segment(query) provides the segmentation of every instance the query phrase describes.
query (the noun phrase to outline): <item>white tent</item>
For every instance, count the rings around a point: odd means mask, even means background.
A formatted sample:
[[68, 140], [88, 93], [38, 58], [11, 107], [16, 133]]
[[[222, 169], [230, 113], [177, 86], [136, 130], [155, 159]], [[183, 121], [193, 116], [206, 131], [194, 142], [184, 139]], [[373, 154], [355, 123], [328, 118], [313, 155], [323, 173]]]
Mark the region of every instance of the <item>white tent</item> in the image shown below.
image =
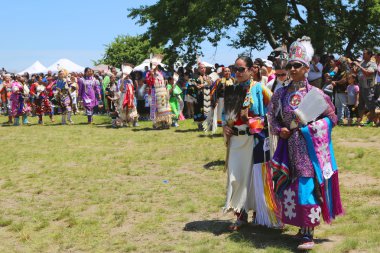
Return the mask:
[[25, 74], [23, 73], [28, 72], [30, 74], [46, 73], [48, 70], [47, 68], [38, 61], [36, 61], [30, 66], [24, 70], [18, 73], [20, 75]]
[[67, 70], [69, 71], [67, 72], [83, 72], [85, 68], [67, 59], [61, 59], [59, 60], [48, 67], [48, 70], [50, 70], [54, 72], [56, 72], [60, 69], [63, 68]]
[[[214, 68], [215, 66], [213, 64], [203, 61], [200, 63], [204, 64], [204, 65], [207, 69], [208, 67], [210, 68]], [[194, 64], [192, 67], [192, 69], [197, 68], [198, 68], [198, 64]], [[184, 67], [186, 68], [188, 64], [185, 64]]]
[[95, 66], [92, 68], [94, 71], [102, 71], [106, 72], [109, 71], [110, 67], [109, 65], [104, 64], [100, 64]]
[[[145, 71], [145, 66], [147, 66], [150, 70], [150, 61], [151, 63], [150, 59], [145, 59], [141, 64], [134, 67], [133, 70], [134, 71]], [[166, 65], [162, 63], [158, 64], [160, 65], [164, 68], [166, 68]]]
[[208, 67], [212, 68], [215, 66], [213, 64], [203, 61], [202, 63], [206, 66], [204, 67]]

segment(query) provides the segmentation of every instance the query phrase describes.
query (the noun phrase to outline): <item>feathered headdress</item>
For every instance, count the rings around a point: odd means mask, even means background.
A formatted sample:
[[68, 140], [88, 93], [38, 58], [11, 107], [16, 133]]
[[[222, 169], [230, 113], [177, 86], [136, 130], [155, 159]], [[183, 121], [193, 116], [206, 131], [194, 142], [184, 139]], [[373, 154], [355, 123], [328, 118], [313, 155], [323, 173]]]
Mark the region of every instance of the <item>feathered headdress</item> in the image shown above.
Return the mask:
[[163, 59], [163, 55], [159, 54], [155, 54], [157, 55], [153, 55], [153, 57], [151, 59], [152, 67], [153, 69], [161, 63]]
[[122, 64], [121, 68], [122, 72], [122, 76], [123, 78], [130, 74], [133, 70], [133, 65], [128, 63], [124, 64]]
[[297, 61], [304, 63], [305, 65], [309, 67], [309, 64], [314, 54], [314, 50], [311, 44], [311, 42], [310, 37], [304, 36], [300, 39], [297, 39], [296, 41], [291, 44], [289, 51], [289, 58], [288, 62]]
[[225, 119], [227, 123], [229, 126], [233, 126], [233, 122], [237, 119], [241, 112], [242, 108], [247, 92], [247, 90], [243, 87], [239, 85], [231, 85], [225, 87], [224, 109], [225, 111]]
[[63, 67], [59, 65], [57, 68], [58, 70], [58, 72], [62, 72], [65, 78], [66, 76], [67, 78], [68, 73], [69, 74], [68, 70]]

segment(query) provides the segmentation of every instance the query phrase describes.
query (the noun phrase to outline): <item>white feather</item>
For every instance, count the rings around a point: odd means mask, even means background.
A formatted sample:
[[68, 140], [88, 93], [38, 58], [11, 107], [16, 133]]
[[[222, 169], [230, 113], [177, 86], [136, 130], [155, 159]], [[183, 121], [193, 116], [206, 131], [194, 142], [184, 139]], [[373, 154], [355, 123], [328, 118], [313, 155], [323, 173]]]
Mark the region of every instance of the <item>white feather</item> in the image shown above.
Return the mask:
[[318, 89], [314, 88], [312, 88], [305, 96], [300, 103], [297, 109], [294, 111], [297, 116], [305, 126], [308, 122], [315, 121], [317, 117], [319, 117], [328, 107], [328, 105], [322, 94]]
[[311, 61], [314, 54], [314, 49], [311, 43], [311, 41], [310, 37], [304, 36], [300, 39], [299, 38], [299, 42], [305, 47], [307, 56], [308, 57], [307, 61], [309, 62]]

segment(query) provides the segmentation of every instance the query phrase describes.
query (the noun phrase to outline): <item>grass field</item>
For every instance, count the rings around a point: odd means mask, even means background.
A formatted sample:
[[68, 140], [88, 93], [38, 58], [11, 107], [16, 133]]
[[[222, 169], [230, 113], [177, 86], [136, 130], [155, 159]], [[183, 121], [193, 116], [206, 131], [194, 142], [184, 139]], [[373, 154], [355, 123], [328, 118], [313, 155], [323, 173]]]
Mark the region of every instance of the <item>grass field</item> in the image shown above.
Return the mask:
[[[57, 123], [42, 126], [0, 127], [1, 150], [0, 155], [0, 252], [221, 252], [293, 252], [298, 242], [290, 237], [296, 232], [296, 228], [287, 226], [284, 231], [253, 227], [247, 227], [238, 232], [231, 233], [226, 230], [233, 218], [232, 214], [224, 215], [221, 208], [224, 204], [226, 175], [223, 171], [225, 149], [221, 133], [212, 138], [195, 130], [196, 126], [190, 121], [180, 122], [181, 128], [157, 131], [151, 130], [151, 122], [141, 122], [138, 128], [113, 129], [109, 127], [109, 117], [95, 116], [95, 125], [86, 125], [84, 116], [74, 116], [75, 125], [63, 126]], [[333, 134], [335, 150], [340, 171], [341, 189], [346, 215], [335, 220], [332, 226], [324, 225], [316, 229], [317, 245], [314, 252], [380, 252], [380, 128], [363, 128], [335, 127]], [[6, 117], [0, 117], [0, 122], [6, 122]], [[36, 123], [37, 118], [32, 118], [32, 124]]]

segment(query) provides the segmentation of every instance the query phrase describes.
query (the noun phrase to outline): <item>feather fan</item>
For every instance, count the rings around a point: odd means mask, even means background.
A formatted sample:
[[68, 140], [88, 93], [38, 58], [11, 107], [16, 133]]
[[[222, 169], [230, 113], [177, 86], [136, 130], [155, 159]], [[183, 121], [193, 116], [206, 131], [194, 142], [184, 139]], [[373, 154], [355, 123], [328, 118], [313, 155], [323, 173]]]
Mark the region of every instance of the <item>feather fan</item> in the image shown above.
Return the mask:
[[237, 118], [241, 111], [243, 105], [247, 90], [242, 86], [238, 85], [233, 85], [229, 86], [226, 86], [225, 89], [224, 108], [225, 118], [225, 122], [226, 120], [228, 126], [232, 127], [234, 122]]

